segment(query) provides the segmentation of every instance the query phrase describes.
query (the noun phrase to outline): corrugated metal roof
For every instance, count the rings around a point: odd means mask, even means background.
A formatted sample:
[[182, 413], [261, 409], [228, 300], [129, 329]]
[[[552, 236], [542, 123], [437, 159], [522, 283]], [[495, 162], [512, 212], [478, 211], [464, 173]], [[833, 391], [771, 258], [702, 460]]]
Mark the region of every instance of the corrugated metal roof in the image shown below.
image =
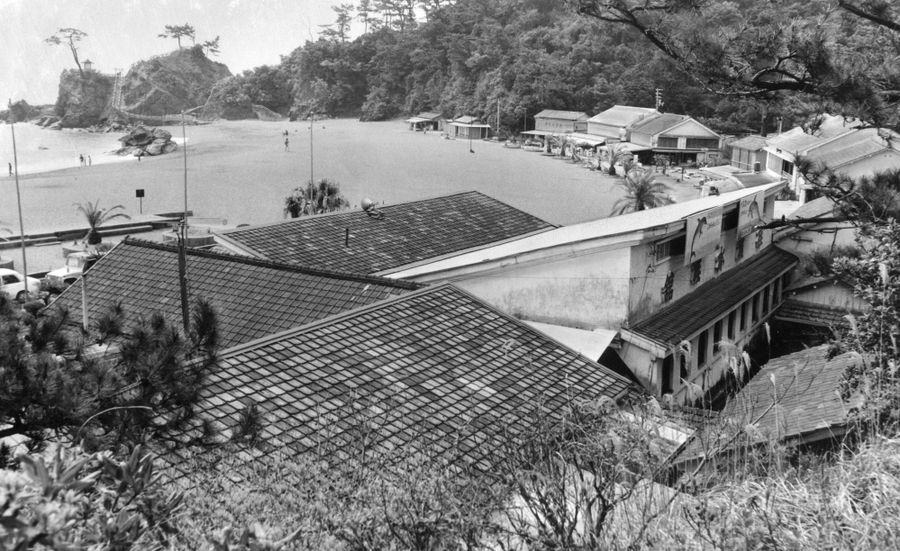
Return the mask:
[[659, 113], [656, 109], [650, 108], [616, 105], [588, 119], [588, 122], [620, 127], [626, 127], [642, 119]]
[[[820, 431], [842, 426], [846, 422], [848, 413], [859, 403], [858, 398], [846, 402], [841, 399], [841, 385], [847, 370], [863, 361], [857, 353], [847, 353], [828, 359], [830, 345], [822, 345], [770, 360], [726, 405], [718, 418], [729, 421], [729, 426], [741, 428], [743, 433], [738, 438], [717, 426], [698, 432], [683, 448], [674, 462], [678, 463], [703, 456], [708, 453], [725, 452], [737, 446], [757, 444], [770, 441], [789, 440]], [[753, 431], [745, 430], [752, 424]]]
[[801, 128], [797, 127], [791, 130], [775, 136], [767, 138], [767, 146], [776, 149], [780, 149], [789, 153], [803, 153], [808, 149], [821, 143], [825, 140], [819, 137], [806, 134]]
[[729, 145], [734, 148], [738, 148], [751, 151], [757, 151], [763, 149], [766, 145], [767, 141], [765, 137], [760, 135], [751, 135], [742, 138], [730, 143]]
[[638, 121], [631, 126], [631, 131], [652, 136], [658, 134], [662, 133], [671, 128], [689, 119], [689, 116], [666, 113]]

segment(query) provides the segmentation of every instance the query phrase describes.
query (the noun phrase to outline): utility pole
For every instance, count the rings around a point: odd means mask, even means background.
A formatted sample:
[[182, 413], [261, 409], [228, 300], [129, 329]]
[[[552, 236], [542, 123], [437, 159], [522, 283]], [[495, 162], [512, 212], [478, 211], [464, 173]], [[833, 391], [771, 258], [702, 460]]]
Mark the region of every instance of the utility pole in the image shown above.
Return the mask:
[[186, 135], [184, 113], [182, 110], [181, 116], [182, 120], [183, 144], [184, 174], [183, 173], [184, 201], [183, 215], [178, 230], [178, 256], [179, 278], [180, 295], [183, 327], [185, 337], [188, 338], [190, 325], [188, 299], [186, 253], [186, 243], [188, 227], [187, 219], [188, 215], [187, 200], [187, 166], [186, 143]]
[[662, 100], [662, 89], [660, 88], [656, 88], [655, 91], [655, 99], [656, 109], [658, 110], [665, 104]]
[[15, 116], [12, 109], [11, 97], [8, 102], [10, 117], [10, 126], [14, 158], [14, 172], [18, 212], [19, 219], [21, 251], [22, 255], [24, 282], [24, 289], [26, 296], [29, 294], [28, 283], [27, 258], [26, 254], [24, 224], [22, 212], [20, 188], [18, 175], [17, 152], [14, 128], [15, 122]]
[[315, 119], [314, 114], [311, 110], [309, 114], [310, 126], [310, 187], [314, 186], [314, 154], [313, 141], [314, 137], [313, 130]]

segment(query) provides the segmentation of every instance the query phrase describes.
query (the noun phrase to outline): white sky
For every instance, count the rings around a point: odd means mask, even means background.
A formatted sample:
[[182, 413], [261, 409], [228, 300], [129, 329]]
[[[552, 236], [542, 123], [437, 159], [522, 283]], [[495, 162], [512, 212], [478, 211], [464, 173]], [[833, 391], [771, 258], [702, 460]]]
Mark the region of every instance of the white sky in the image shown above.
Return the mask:
[[[158, 38], [165, 25], [189, 23], [195, 27], [198, 43], [220, 35], [220, 55], [212, 59], [225, 63], [234, 74], [262, 65], [279, 63], [281, 55], [286, 55], [306, 41], [316, 38], [321, 25], [333, 23], [336, 16], [330, 6], [340, 4], [342, 0], [0, 0], [0, 105], [5, 106], [8, 100], [24, 99], [33, 105], [55, 103], [60, 71], [76, 67], [68, 47], [47, 45], [43, 41], [61, 27], [75, 27], [89, 34], [79, 44], [79, 59], [91, 59], [96, 70], [112, 73], [115, 68], [128, 69], [135, 61], [173, 50], [178, 46], [174, 40]], [[361, 33], [362, 23], [354, 21], [352, 33]]]

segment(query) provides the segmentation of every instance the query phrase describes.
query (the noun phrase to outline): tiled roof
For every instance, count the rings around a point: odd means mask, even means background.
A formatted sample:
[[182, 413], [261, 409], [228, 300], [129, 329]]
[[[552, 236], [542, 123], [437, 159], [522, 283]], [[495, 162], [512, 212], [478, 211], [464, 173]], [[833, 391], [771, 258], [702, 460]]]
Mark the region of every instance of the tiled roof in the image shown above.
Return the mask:
[[[500, 421], [514, 430], [522, 426], [530, 409], [539, 404], [548, 412], [560, 412], [572, 398], [621, 398], [634, 391], [625, 379], [451, 285], [445, 284], [372, 305], [221, 353], [216, 369], [208, 377], [195, 410], [200, 413], [196, 426], [208, 421], [227, 439], [237, 424], [240, 411], [252, 401], [262, 415], [261, 449], [296, 454], [306, 452], [321, 438], [351, 446], [357, 434], [347, 412], [389, 417], [382, 431], [373, 433], [374, 444], [394, 447], [409, 444], [420, 430], [435, 438], [446, 449], [456, 442], [464, 455], [477, 460], [486, 449], [473, 447]], [[196, 428], [172, 435], [182, 440], [195, 432]]]
[[442, 114], [438, 113], [425, 111], [427, 112], [422, 112], [417, 114], [416, 117], [426, 119], [440, 119]]
[[[220, 342], [223, 347], [232, 346], [419, 288], [417, 284], [398, 280], [309, 269], [239, 256], [190, 250], [186, 253], [190, 297], [201, 297], [209, 301], [218, 314]], [[121, 302], [126, 316], [126, 326], [137, 318], [158, 311], [173, 324], [181, 326], [180, 290], [177, 247], [126, 238], [88, 271], [88, 300], [90, 317], [95, 320], [117, 302]], [[74, 324], [81, 321], [82, 282], [77, 282], [61, 294], [54, 304], [66, 307]]]
[[679, 299], [650, 317], [633, 325], [629, 331], [666, 345], [673, 345], [701, 330], [723, 315], [764, 285], [795, 265], [798, 261], [795, 256], [772, 245], [766, 250], [732, 268], [716, 278], [703, 284], [689, 294]]
[[535, 115], [535, 118], [550, 118], [555, 119], [576, 121], [581, 120], [587, 120], [588, 116], [586, 113], [573, 111], [559, 110], [543, 110]]
[[857, 313], [794, 299], [786, 299], [779, 307], [775, 314], [776, 319], [832, 328], [841, 328], [847, 326], [848, 322], [845, 316]]
[[729, 145], [734, 148], [738, 148], [753, 151], [757, 151], [763, 149], [766, 145], [766, 139], [764, 136], [756, 135], [750, 135], [730, 143]]
[[[467, 192], [454, 195], [377, 208], [384, 214], [381, 218], [370, 217], [361, 210], [299, 218], [273, 224], [241, 228], [222, 232], [222, 237], [255, 255], [277, 261], [361, 273], [377, 273], [429, 259], [434, 259], [554, 228], [553, 225], [478, 192]], [[349, 246], [345, 246], [345, 235], [349, 228]]]
[[667, 113], [640, 120], [632, 125], [631, 130], [638, 133], [650, 135], [655, 135], [663, 132], [678, 124], [679, 124], [690, 118], [689, 116]]
[[590, 118], [589, 122], [613, 126], [618, 126], [625, 127], [630, 125], [641, 119], [652, 115], [659, 114], [656, 109], [630, 106], [616, 105]]
[[[840, 388], [845, 372], [863, 360], [857, 353], [847, 353], [828, 359], [829, 345], [822, 345], [770, 360], [727, 404], [718, 418], [730, 420], [730, 426], [741, 427], [754, 425], [742, 442], [754, 444], [774, 439], [778, 440], [797, 438], [821, 430], [827, 431], [843, 425], [856, 400], [846, 402], [840, 398]], [[701, 456], [705, 450], [725, 451], [728, 442], [719, 442], [718, 438], [733, 438], [727, 432], [711, 428], [696, 435], [681, 449], [676, 463]]]
[[453, 122], [464, 124], [476, 124], [481, 122], [477, 117], [465, 115], [464, 116], [460, 116], [454, 119], [453, 118]]

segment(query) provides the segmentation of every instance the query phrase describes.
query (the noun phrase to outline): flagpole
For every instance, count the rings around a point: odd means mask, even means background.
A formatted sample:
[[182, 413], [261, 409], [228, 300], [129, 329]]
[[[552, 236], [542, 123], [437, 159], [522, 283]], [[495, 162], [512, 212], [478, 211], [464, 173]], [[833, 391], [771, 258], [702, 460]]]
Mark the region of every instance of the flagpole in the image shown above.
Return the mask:
[[24, 227], [21, 202], [20, 188], [18, 175], [17, 152], [15, 134], [14, 130], [15, 118], [11, 108], [11, 100], [10, 103], [10, 116], [12, 117], [10, 125], [12, 140], [14, 163], [14, 173], [18, 211], [23, 268], [24, 282], [24, 289], [27, 297], [29, 293], [28, 284], [28, 277]]

